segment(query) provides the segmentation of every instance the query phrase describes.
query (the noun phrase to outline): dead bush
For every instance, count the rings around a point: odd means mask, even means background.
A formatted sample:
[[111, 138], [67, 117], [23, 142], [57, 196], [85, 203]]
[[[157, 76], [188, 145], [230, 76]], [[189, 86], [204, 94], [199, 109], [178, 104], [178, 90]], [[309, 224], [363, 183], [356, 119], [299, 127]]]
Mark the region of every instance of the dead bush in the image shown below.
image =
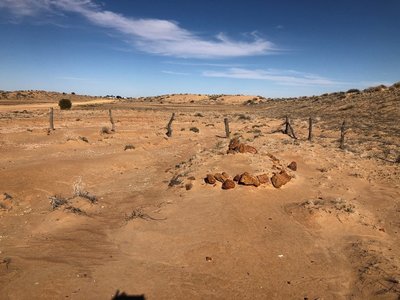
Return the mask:
[[68, 200], [60, 195], [49, 196], [50, 203], [52, 207], [53, 211], [54, 210], [68, 203]]
[[110, 134], [112, 133], [110, 128], [106, 126], [103, 126], [101, 129], [100, 133], [103, 134]]
[[131, 144], [127, 144], [126, 146], [125, 144], [124, 151], [129, 150], [131, 150], [136, 149], [134, 148], [136, 147]]
[[73, 185], [74, 197], [81, 197], [87, 199], [92, 203], [98, 202], [97, 201], [97, 197], [89, 192], [85, 190], [85, 186], [83, 182], [81, 177], [79, 177], [74, 183]]

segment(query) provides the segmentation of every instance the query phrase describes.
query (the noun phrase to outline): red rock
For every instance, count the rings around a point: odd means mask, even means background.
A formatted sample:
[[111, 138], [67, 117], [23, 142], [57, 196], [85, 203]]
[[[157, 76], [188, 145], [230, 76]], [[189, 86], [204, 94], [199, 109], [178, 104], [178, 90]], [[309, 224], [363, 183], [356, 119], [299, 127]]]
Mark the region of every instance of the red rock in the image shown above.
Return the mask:
[[228, 175], [226, 172], [222, 172], [222, 174], [223, 178], [228, 179], [230, 179], [229, 173]]
[[240, 153], [248, 153], [257, 154], [257, 150], [253, 147], [242, 143], [240, 144], [239, 145], [237, 149]]
[[280, 161], [278, 160], [280, 159], [278, 159], [273, 155], [269, 153], [267, 153], [267, 156], [271, 158], [271, 159], [274, 163], [278, 163], [278, 165]]
[[236, 152], [245, 153], [251, 153], [256, 154], [257, 152], [257, 151], [254, 147], [247, 145], [243, 143], [240, 143], [239, 138], [232, 138], [229, 144], [229, 148], [227, 152], [227, 154], [231, 154]]
[[235, 175], [235, 177], [233, 179], [233, 181], [238, 182], [240, 179], [241, 175], [239, 174]]
[[237, 150], [241, 153], [245, 153], [245, 151], [246, 145], [242, 143], [237, 147]]
[[222, 183], [228, 178], [226, 178], [220, 173], [215, 173], [214, 176], [215, 179], [220, 182]]
[[235, 188], [235, 184], [233, 180], [229, 179], [226, 179], [222, 185], [222, 189], [231, 189]]
[[291, 179], [290, 175], [289, 175], [284, 171], [283, 170], [278, 174], [274, 174], [276, 175], [272, 176], [271, 181], [273, 185], [275, 188], [279, 188], [289, 182]]
[[288, 168], [294, 171], [298, 170], [297, 169], [297, 163], [294, 161], [292, 161], [288, 166]]
[[247, 172], [246, 172], [242, 174], [240, 178], [239, 183], [245, 185], [252, 185], [257, 187], [261, 184], [260, 183], [257, 177], [253, 176]]
[[260, 174], [262, 175], [258, 175], [257, 178], [259, 180], [260, 184], [270, 183], [268, 182], [270, 181], [269, 178], [267, 174]]
[[215, 177], [211, 174], [207, 174], [206, 178], [204, 179], [207, 184], [215, 184], [216, 182], [216, 181]]
[[244, 145], [244, 151], [247, 153], [256, 154], [259, 152], [256, 150], [257, 149], [253, 147], [248, 145]]
[[231, 138], [229, 145], [229, 150], [236, 150], [238, 147], [240, 143], [239, 139], [237, 137], [232, 139]]

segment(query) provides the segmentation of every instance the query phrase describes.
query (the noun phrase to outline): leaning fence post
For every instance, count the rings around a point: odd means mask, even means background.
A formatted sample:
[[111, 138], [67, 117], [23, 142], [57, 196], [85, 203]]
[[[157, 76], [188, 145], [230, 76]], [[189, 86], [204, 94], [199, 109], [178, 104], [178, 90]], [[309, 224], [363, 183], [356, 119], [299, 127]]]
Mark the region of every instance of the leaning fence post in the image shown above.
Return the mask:
[[289, 129], [290, 127], [291, 134], [294, 139], [298, 139], [297, 138], [295, 134], [294, 130], [291, 124], [289, 123], [288, 122]]
[[109, 115], [110, 121], [112, 125], [112, 127], [111, 131], [115, 132], [115, 126], [114, 121], [112, 115], [112, 111], [113, 110], [109, 109]]
[[230, 137], [230, 133], [229, 124], [228, 118], [224, 118], [224, 122], [226, 135], [226, 138], [229, 138]]
[[285, 125], [284, 134], [288, 134], [289, 130], [289, 117], [287, 116], [285, 116]]
[[175, 116], [175, 113], [173, 113], [167, 125], [167, 131], [166, 135], [169, 137], [173, 136], [172, 135], [172, 128], [171, 126]]
[[54, 125], [54, 117], [53, 108], [50, 108], [49, 113], [49, 124], [50, 130], [55, 130]]
[[340, 149], [344, 150], [343, 149], [345, 148], [344, 143], [345, 139], [346, 127], [346, 121], [344, 120], [341, 126], [341, 127], [340, 131], [341, 129], [340, 145]]
[[311, 117], [309, 119], [309, 126], [308, 141], [310, 141], [311, 143], [312, 139], [312, 129], [313, 121]]
[[[288, 134], [289, 136], [291, 135], [294, 139], [298, 139], [297, 138], [295, 134], [294, 130], [290, 123], [290, 120], [288, 116], [286, 116], [285, 119], [285, 125], [284, 134]], [[289, 132], [290, 129], [290, 134]]]

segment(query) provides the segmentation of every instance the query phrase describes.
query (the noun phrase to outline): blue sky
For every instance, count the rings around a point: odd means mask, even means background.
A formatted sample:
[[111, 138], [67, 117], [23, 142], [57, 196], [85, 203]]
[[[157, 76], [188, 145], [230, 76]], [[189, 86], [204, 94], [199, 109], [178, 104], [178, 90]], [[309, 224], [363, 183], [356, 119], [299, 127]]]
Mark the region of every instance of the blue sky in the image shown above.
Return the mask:
[[201, 1], [179, 0], [160, 1], [144, 0], [0, 0], [0, 90], [37, 89], [95, 95], [147, 96], [172, 93], [247, 94], [275, 97], [311, 95], [383, 84], [389, 85], [400, 80], [400, 17], [400, 0], [331, 1], [301, 0], [283, 1], [249, 0], [245, 1], [205, 0]]

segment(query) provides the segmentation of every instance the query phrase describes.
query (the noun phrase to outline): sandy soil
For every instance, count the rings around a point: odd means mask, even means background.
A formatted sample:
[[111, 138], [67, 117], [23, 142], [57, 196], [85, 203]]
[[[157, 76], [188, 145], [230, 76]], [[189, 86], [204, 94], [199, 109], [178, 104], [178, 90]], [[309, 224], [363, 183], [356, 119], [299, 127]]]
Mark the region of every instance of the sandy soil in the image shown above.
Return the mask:
[[[253, 107], [199, 104], [182, 106], [143, 103], [116, 105], [99, 103], [66, 111], [55, 110], [55, 131], [48, 131], [48, 108], [28, 105], [7, 109], [2, 108], [0, 115], [0, 299], [111, 299], [117, 290], [133, 295], [143, 295], [148, 299], [400, 299], [400, 164], [364, 156], [354, 151], [338, 149], [336, 130], [315, 124], [313, 143], [307, 141], [307, 125], [296, 126], [297, 141], [282, 133], [282, 120], [269, 117], [267, 112]], [[232, 177], [245, 171], [255, 174], [267, 173], [269, 177], [283, 168], [294, 178], [278, 190], [269, 183], [258, 187], [238, 185], [232, 190], [222, 190], [219, 181], [214, 186], [206, 184], [203, 179], [209, 173], [226, 172]], [[229, 142], [224, 136], [223, 117], [229, 117], [232, 135], [240, 136], [242, 141], [258, 150], [257, 154], [244, 153], [226, 154]], [[107, 110], [113, 106], [116, 132], [108, 134], [99, 132], [102, 127], [109, 126]], [[167, 138], [165, 128], [172, 111], [176, 112], [172, 137]], [[51, 196], [68, 202], [53, 209], [50, 203]], [[289, 170], [286, 166], [292, 161], [297, 161], [298, 171]], [[357, 132], [352, 131], [348, 136], [356, 140]]]

